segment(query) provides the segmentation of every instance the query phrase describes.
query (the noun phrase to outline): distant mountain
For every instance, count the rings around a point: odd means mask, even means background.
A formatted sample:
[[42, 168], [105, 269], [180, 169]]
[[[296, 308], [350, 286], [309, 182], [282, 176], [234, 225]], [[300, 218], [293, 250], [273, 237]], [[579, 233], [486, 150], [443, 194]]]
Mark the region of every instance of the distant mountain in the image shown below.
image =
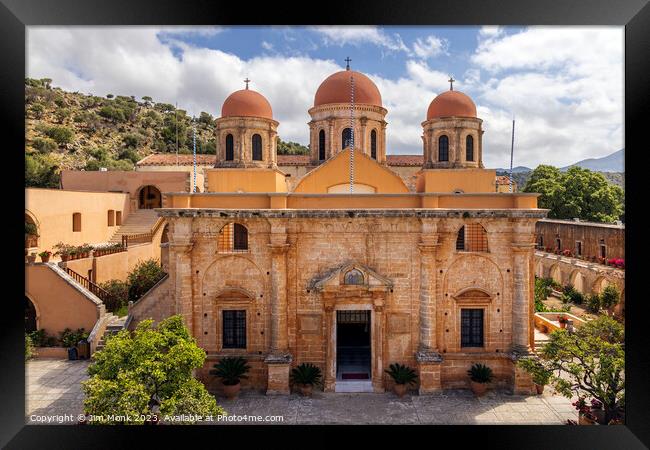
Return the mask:
[[583, 160], [562, 168], [559, 170], [565, 171], [570, 167], [577, 166], [594, 171], [603, 172], [624, 172], [624, 148], [607, 156], [600, 158], [591, 158]]
[[[531, 172], [532, 170], [533, 169], [523, 166], [518, 166], [513, 168], [513, 174], [516, 173], [522, 173]], [[500, 173], [500, 175], [502, 171], [504, 175], [505, 174], [509, 173], [509, 169], [497, 168], [496, 171]]]

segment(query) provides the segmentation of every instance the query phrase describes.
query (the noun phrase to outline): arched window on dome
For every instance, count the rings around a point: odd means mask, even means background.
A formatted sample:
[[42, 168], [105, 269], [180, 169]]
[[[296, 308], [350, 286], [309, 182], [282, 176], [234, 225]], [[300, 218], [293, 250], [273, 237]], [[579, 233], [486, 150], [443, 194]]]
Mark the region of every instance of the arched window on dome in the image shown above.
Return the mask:
[[449, 161], [449, 143], [447, 135], [443, 135], [439, 137], [438, 146], [438, 161]]
[[473, 136], [469, 135], [466, 138], [466, 161], [474, 161], [474, 143]]
[[352, 133], [351, 128], [345, 128], [342, 132], [342, 150], [346, 148], [351, 146], [352, 142]]
[[318, 145], [319, 153], [319, 160], [322, 161], [326, 159], [325, 156], [326, 151], [325, 150], [325, 130], [320, 130], [319, 135], [319, 141]]
[[228, 161], [233, 161], [234, 159], [234, 139], [231, 133], [226, 136], [226, 149], [225, 160]]
[[262, 156], [262, 139], [260, 135], [255, 133], [252, 137], [252, 159], [256, 161], [260, 161], [263, 159]]
[[377, 134], [376, 130], [372, 129], [370, 138], [371, 142], [371, 146], [370, 144], [371, 150], [371, 157], [376, 160], [377, 158]]

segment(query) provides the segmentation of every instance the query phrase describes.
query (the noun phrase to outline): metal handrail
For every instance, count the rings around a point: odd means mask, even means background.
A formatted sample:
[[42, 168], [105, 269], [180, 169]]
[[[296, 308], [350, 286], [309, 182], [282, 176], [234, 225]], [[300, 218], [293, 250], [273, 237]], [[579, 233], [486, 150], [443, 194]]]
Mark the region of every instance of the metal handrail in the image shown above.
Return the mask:
[[105, 303], [110, 297], [110, 293], [105, 290], [87, 278], [71, 269], [69, 267], [65, 267], [65, 270], [73, 279], [99, 298]]

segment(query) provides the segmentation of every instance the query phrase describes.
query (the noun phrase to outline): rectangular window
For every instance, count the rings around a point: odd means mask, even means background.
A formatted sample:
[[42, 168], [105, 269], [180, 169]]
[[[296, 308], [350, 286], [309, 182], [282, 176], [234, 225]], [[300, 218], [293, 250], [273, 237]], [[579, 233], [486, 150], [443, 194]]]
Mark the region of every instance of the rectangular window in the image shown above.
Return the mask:
[[606, 245], [602, 244], [600, 246], [600, 257], [602, 258], [606, 258]]
[[223, 348], [229, 348], [246, 349], [246, 310], [222, 310], [223, 338]]
[[558, 237], [558, 239], [556, 239], [556, 248], [557, 250], [561, 250], [561, 241]]
[[73, 232], [80, 232], [81, 230], [81, 213], [73, 213]]
[[543, 235], [539, 235], [538, 248], [543, 250], [544, 248], [544, 244]]
[[461, 309], [461, 347], [483, 347], [483, 319], [484, 309]]
[[576, 255], [578, 256], [582, 256], [582, 242], [580, 241], [576, 241]]
[[120, 211], [116, 211], [115, 214], [115, 223], [117, 226], [121, 226], [122, 224], [122, 212]]

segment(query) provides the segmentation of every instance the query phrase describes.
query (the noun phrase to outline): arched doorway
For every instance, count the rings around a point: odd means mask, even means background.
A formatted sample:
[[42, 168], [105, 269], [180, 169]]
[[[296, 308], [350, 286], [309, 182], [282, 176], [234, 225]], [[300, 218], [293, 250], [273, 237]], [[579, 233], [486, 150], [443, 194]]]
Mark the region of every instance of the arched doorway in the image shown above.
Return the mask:
[[149, 185], [141, 187], [139, 193], [138, 209], [145, 209], [162, 208], [162, 198], [160, 190], [155, 187], [155, 186]]
[[25, 332], [29, 333], [37, 330], [37, 316], [35, 307], [31, 300], [26, 296], [25, 297]]
[[26, 212], [25, 215], [25, 248], [33, 248], [38, 247], [38, 239], [39, 235], [38, 230], [38, 226], [36, 222], [32, 216]]

